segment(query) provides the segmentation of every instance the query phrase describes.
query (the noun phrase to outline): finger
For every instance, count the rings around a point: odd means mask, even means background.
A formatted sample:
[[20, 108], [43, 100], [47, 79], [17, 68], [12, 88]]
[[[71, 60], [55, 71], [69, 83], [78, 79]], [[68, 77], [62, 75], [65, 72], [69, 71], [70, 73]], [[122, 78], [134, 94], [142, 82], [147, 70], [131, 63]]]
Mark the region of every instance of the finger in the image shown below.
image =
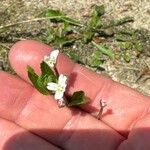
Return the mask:
[[72, 71], [70, 75], [70, 80], [68, 88], [68, 92], [70, 95], [75, 91], [81, 90], [85, 91], [86, 94], [91, 100], [89, 104], [84, 106], [83, 109], [90, 113], [96, 116], [100, 108], [100, 101], [101, 99], [105, 101], [107, 105], [102, 116], [101, 120], [116, 130], [120, 133], [126, 136], [132, 129], [132, 125], [136, 123], [136, 121], [140, 119], [140, 117], [144, 114], [149, 110], [150, 102], [150, 97], [145, 96], [128, 87], [113, 81], [112, 80], [101, 75], [96, 74], [87, 69], [82, 67], [78, 65], [76, 65]]
[[[25, 40], [27, 41], [21, 41], [15, 44], [11, 49], [9, 54], [9, 58], [11, 65], [16, 72], [17, 72], [20, 77], [28, 81], [27, 69], [27, 65], [32, 66], [38, 74], [39, 72], [40, 74], [40, 64], [43, 60], [44, 56], [49, 55], [52, 49], [48, 46], [39, 42], [30, 40]], [[69, 75], [74, 65], [73, 61], [72, 61], [66, 56], [62, 54], [59, 54], [57, 64], [58, 72], [60, 72], [66, 75]]]
[[[110, 126], [125, 136], [131, 130], [132, 126], [145, 110], [149, 108], [150, 101], [146, 101], [150, 99], [150, 98], [142, 95], [127, 87], [123, 85], [117, 83], [108, 78], [101, 75], [96, 74], [83, 67], [79, 65], [75, 65], [65, 57], [62, 62], [61, 60], [64, 56], [62, 58], [58, 58], [58, 64], [57, 68], [63, 72], [63, 69], [70, 67], [66, 70], [66, 74], [70, 74], [70, 78], [68, 92], [70, 94], [77, 90], [81, 90], [85, 91], [87, 97], [91, 98], [91, 102], [83, 108], [83, 109], [92, 114], [96, 116], [100, 108], [99, 103], [100, 99], [106, 100], [108, 109], [103, 114], [102, 120]], [[13, 67], [20, 76], [27, 79], [26, 71], [25, 66], [31, 64], [39, 71], [39, 64], [44, 55], [48, 53], [49, 49], [47, 46], [31, 41], [24, 41], [18, 43], [11, 49], [10, 54], [10, 61]], [[17, 65], [21, 63], [24, 67], [22, 69]], [[66, 62], [65, 65], [62, 63]]]
[[146, 115], [141, 116], [141, 119], [137, 121], [137, 122], [133, 127], [132, 131], [129, 135], [127, 140], [126, 140], [119, 146], [118, 150], [149, 150], [150, 148], [150, 141], [149, 143], [150, 135], [150, 114], [149, 109], [146, 114]]
[[9, 120], [0, 119], [0, 150], [33, 150], [33, 149], [38, 150], [60, 150], [59, 148], [44, 140], [35, 135], [34, 135], [28, 131], [18, 126], [13, 123], [8, 121]]
[[[86, 146], [88, 147], [85, 149], [99, 149], [100, 147], [104, 147], [103, 150], [111, 150], [115, 149], [121, 142], [124, 138], [100, 121], [99, 121], [88, 114], [80, 111], [76, 109], [69, 109], [66, 107], [60, 109], [55, 101], [52, 96], [46, 96], [41, 94], [37, 91], [32, 88], [31, 85], [11, 75], [1, 72], [0, 75], [0, 92], [1, 90], [0, 99], [0, 117], [13, 121], [20, 126], [28, 130], [59, 146], [66, 149], [74, 150], [78, 149], [82, 149]], [[43, 132], [44, 129], [47, 132]]]

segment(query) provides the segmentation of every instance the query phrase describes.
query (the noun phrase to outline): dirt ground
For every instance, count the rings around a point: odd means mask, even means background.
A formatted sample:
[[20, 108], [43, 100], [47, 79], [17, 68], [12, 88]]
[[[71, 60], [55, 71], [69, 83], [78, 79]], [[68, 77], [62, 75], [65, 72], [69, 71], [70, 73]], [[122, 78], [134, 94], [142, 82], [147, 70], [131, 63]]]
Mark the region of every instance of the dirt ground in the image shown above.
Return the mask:
[[[50, 8], [59, 9], [63, 11], [70, 16], [79, 20], [82, 22], [83, 20], [83, 16], [88, 16], [91, 11], [93, 5], [97, 4], [104, 4], [106, 8], [106, 13], [103, 17], [110, 19], [120, 18], [124, 16], [130, 16], [134, 17], [135, 22], [130, 25], [134, 28], [144, 30], [149, 33], [150, 29], [150, 5], [149, 0], [1, 0], [0, 11], [0, 16], [1, 14], [0, 21], [0, 69], [5, 71], [12, 72], [7, 59], [7, 55], [10, 47], [17, 41], [24, 39], [34, 39], [45, 42], [39, 38], [41, 34], [44, 35], [45, 29], [49, 27], [49, 23], [46, 21], [38, 22], [30, 22], [7, 28], [3, 28], [4, 25], [12, 24], [26, 20], [30, 20], [36, 17], [44, 10]], [[110, 61], [105, 62], [102, 66], [106, 71], [102, 73], [108, 75], [114, 80], [131, 87], [145, 94], [150, 96], [150, 35], [148, 39], [145, 43], [147, 45], [145, 51], [138, 59], [133, 56], [129, 64], [122, 61], [114, 63]], [[82, 57], [87, 57], [87, 51], [82, 53]], [[102, 72], [97, 71], [98, 73]], [[88, 49], [85, 50], [88, 51]]]

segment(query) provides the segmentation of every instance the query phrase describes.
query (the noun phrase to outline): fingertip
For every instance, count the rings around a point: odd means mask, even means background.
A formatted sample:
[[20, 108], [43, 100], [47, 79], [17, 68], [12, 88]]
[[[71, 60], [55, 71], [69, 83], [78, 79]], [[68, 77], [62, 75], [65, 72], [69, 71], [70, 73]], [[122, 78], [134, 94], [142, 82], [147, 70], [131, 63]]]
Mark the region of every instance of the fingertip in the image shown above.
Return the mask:
[[40, 61], [44, 55], [45, 55], [52, 49], [45, 45], [44, 45], [35, 41], [31, 40], [26, 40], [24, 41], [20, 41], [13, 45], [11, 49], [10, 48], [9, 56], [9, 60], [12, 67], [18, 75], [24, 79], [27, 79], [27, 73], [26, 68], [28, 64], [34, 68], [35, 68], [36, 72], [39, 72], [39, 67]]
[[[0, 71], [0, 117], [5, 118], [9, 119], [7, 120], [12, 120], [16, 118], [17, 115], [26, 103], [26, 100], [27, 102], [29, 96], [31, 95], [33, 88], [28, 84], [24, 81], [16, 76], [12, 75], [2, 71]], [[9, 111], [10, 110], [12, 111]]]
[[[40, 64], [43, 59], [45, 55], [47, 55], [51, 52], [52, 48], [45, 44], [32, 40], [23, 40], [25, 41], [20, 41], [13, 45], [11, 49], [10, 48], [9, 57], [10, 63], [12, 67], [19, 76], [24, 79], [28, 81], [27, 68], [28, 65], [32, 66], [38, 74], [39, 72], [40, 74]], [[66, 56], [65, 56], [62, 54], [60, 54], [58, 58], [58, 62], [56, 67], [57, 67], [59, 72], [63, 73], [68, 75], [71, 71], [74, 63]]]

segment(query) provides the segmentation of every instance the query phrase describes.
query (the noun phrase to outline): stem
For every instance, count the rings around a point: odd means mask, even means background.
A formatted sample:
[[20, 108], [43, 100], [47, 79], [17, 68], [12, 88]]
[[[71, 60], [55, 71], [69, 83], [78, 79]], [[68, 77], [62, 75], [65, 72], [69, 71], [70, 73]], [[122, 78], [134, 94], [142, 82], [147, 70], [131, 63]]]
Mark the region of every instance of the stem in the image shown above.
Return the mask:
[[97, 116], [97, 119], [100, 120], [102, 116], [102, 115], [104, 108], [108, 105], [106, 103], [102, 102], [102, 98], [100, 101], [100, 108], [99, 112]]
[[56, 76], [59, 77], [59, 74], [57, 69], [55, 65], [54, 69]]
[[57, 104], [58, 102], [58, 107], [61, 108], [67, 106], [67, 101], [65, 97], [65, 95], [62, 99], [58, 100]]
[[[46, 17], [36, 18], [28, 20], [20, 21], [22, 22], [13, 23], [5, 25], [0, 26], [0, 29], [6, 28], [18, 25], [22, 24], [27, 23], [33, 22], [46, 20], [51, 19], [60, 19], [63, 17], [61, 16], [57, 16], [53, 17]], [[81, 27], [85, 26], [83, 25], [78, 23], [74, 23], [74, 24], [79, 26]]]

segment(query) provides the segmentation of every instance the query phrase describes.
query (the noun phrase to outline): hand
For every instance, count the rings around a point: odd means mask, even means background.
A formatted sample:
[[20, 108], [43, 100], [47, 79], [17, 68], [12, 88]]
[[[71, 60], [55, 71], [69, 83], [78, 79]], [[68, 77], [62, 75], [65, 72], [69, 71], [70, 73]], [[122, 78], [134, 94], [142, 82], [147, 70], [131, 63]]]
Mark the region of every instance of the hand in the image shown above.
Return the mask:
[[[136, 150], [150, 150], [150, 115], [149, 111], [150, 101], [150, 97], [147, 97], [125, 86], [115, 82], [108, 78], [97, 74], [77, 64], [75, 64], [68, 58], [62, 54], [59, 55], [57, 65], [58, 72], [69, 76], [69, 85], [67, 90], [67, 94], [70, 94], [78, 90], [83, 90], [90, 99], [90, 103], [80, 109], [76, 108], [58, 108], [57, 102], [53, 98], [53, 96], [47, 96], [40, 94], [37, 90], [33, 88], [27, 76], [27, 72], [26, 68], [28, 64], [35, 69], [37, 73], [40, 73], [39, 65], [45, 55], [49, 54], [51, 50], [48, 46], [34, 41], [21, 41], [14, 45], [10, 50], [9, 57], [10, 62], [13, 68], [20, 77], [9, 74], [1, 71], [0, 76], [0, 150], [58, 150], [62, 149], [73, 150]], [[98, 120], [94, 117], [98, 114], [99, 108], [99, 102], [101, 98], [106, 101], [107, 105], [102, 116], [101, 120]]]

